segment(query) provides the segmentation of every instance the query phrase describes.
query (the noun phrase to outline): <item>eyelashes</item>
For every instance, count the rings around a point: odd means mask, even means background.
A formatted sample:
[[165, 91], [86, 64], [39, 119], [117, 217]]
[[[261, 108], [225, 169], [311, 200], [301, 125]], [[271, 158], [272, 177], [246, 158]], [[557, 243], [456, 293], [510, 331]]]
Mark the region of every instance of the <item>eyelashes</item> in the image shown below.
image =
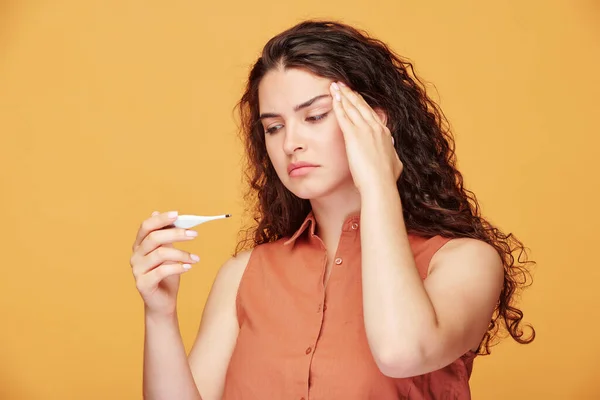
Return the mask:
[[308, 121], [314, 122], [322, 120], [330, 113], [328, 112], [323, 114], [312, 116], [307, 118]]
[[[313, 124], [321, 122], [329, 115], [331, 111], [322, 114], [311, 116], [306, 118], [306, 121]], [[283, 128], [283, 124], [279, 124], [275, 125], [265, 129], [265, 133], [268, 134], [272, 134]]]
[[275, 125], [277, 126], [271, 127], [265, 130], [265, 133], [270, 134], [274, 133], [283, 126], [280, 125]]

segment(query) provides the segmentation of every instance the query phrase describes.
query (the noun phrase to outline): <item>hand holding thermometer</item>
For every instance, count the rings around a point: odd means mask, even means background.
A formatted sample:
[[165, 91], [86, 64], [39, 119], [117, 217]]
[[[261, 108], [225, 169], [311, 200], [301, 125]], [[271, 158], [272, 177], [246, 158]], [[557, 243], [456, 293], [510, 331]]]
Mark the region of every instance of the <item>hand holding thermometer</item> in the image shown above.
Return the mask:
[[224, 214], [222, 215], [210, 216], [188, 215], [179, 215], [173, 224], [175, 227], [188, 229], [210, 221], [227, 218], [231, 217], [231, 214]]
[[[174, 244], [181, 242], [188, 242], [198, 236], [197, 232], [188, 229], [209, 221], [232, 217], [228, 214], [210, 216], [188, 215], [180, 215], [175, 211], [163, 213], [156, 211], [141, 223], [132, 247], [133, 253], [130, 259], [130, 265], [136, 281], [136, 286], [144, 301], [146, 314], [161, 317], [172, 316], [176, 309], [177, 294], [179, 289], [180, 275], [191, 269], [193, 264], [199, 262], [200, 258], [196, 255], [175, 247]], [[176, 227], [180, 229], [170, 229]]]

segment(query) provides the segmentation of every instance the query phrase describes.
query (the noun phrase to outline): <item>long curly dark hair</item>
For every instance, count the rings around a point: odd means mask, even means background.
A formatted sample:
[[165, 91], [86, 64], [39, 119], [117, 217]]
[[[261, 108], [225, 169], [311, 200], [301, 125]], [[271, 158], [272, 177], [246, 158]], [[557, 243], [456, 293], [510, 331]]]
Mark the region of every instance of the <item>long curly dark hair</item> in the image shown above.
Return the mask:
[[289, 236], [298, 229], [311, 209], [310, 201], [299, 198], [284, 187], [268, 157], [263, 127], [259, 122], [258, 86], [267, 72], [276, 68], [300, 68], [321, 77], [343, 82], [361, 94], [371, 107], [383, 109], [387, 116], [387, 125], [395, 139], [395, 146], [403, 165], [403, 171], [397, 183], [408, 233], [429, 237], [437, 235], [452, 238], [468, 237], [481, 240], [493, 246], [501, 256], [504, 266], [504, 282], [501, 294], [487, 332], [480, 344], [478, 354], [490, 354], [490, 347], [497, 338], [501, 324], [515, 341], [526, 345], [535, 339], [535, 330], [529, 324], [530, 336], [524, 336], [522, 325], [523, 312], [513, 303], [520, 289], [529, 284], [530, 273], [527, 267], [535, 262], [527, 260], [527, 253], [522, 243], [511, 234], [505, 234], [481, 217], [477, 199], [472, 192], [464, 188], [462, 175], [455, 166], [454, 142], [447, 121], [439, 107], [426, 95], [425, 84], [416, 76], [412, 64], [395, 53], [383, 42], [370, 36], [365, 32], [338, 22], [309, 20], [300, 23], [270, 39], [250, 72], [245, 92], [237, 106], [240, 118], [242, 139], [246, 152], [248, 192], [245, 197], [255, 224], [243, 232], [234, 254], [242, 250]]

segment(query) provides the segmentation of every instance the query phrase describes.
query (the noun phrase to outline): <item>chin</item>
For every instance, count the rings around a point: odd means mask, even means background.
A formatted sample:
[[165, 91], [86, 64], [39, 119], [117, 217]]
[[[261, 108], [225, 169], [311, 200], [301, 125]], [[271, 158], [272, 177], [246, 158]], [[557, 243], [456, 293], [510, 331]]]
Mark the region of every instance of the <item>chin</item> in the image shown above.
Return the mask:
[[[345, 186], [343, 182], [312, 182], [308, 181], [302, 182], [289, 182], [289, 181], [284, 184], [295, 196], [305, 200], [313, 200], [329, 196], [339, 190], [343, 190], [344, 186]], [[353, 182], [352, 185], [354, 187]]]
[[327, 195], [328, 191], [323, 189], [312, 187], [297, 187], [301, 185], [294, 185], [295, 187], [288, 187], [288, 191], [289, 190], [296, 196], [302, 199], [306, 200], [310, 200], [318, 198]]

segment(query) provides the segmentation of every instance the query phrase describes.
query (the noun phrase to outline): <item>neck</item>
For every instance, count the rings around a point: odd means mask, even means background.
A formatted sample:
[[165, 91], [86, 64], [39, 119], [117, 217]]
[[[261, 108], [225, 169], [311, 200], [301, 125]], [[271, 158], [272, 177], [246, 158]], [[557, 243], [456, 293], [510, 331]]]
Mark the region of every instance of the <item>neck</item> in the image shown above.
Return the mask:
[[343, 225], [346, 219], [352, 214], [360, 212], [360, 194], [353, 184], [346, 188], [338, 190], [327, 196], [316, 199], [311, 199], [311, 204], [316, 223], [316, 233], [324, 242], [328, 252], [334, 252], [337, 246]]

